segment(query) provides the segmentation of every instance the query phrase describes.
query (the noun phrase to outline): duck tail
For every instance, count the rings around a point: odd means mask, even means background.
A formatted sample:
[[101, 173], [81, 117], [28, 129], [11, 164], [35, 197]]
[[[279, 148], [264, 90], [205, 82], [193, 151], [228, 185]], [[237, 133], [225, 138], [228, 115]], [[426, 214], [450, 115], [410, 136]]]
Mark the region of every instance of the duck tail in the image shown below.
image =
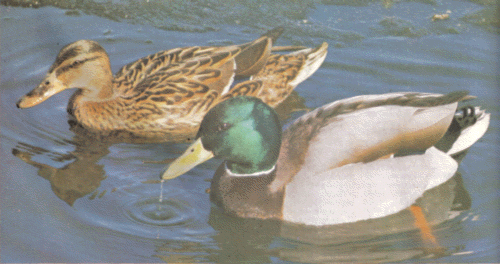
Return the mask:
[[490, 117], [490, 113], [486, 113], [485, 110], [481, 110], [480, 107], [466, 106], [457, 110], [451, 124], [443, 138], [436, 144], [436, 147], [441, 150], [452, 156], [459, 161], [462, 159], [466, 152], [466, 150], [482, 137], [485, 133], [489, 125]]
[[267, 61], [265, 66], [256, 74], [251, 76], [250, 81], [262, 83], [260, 89], [256, 92], [256, 96], [260, 98], [270, 106], [274, 107], [287, 98], [296, 86], [312, 75], [322, 64], [327, 54], [328, 44], [325, 42], [316, 48], [308, 48], [286, 54], [272, 54]]
[[325, 42], [314, 49], [307, 48], [287, 54], [271, 54], [265, 63], [265, 66], [260, 69], [256, 74], [251, 75], [249, 80], [238, 83], [221, 98], [222, 101], [232, 97], [244, 95], [257, 97], [272, 107], [275, 107], [289, 96], [297, 85], [312, 75], [322, 64], [327, 54], [328, 44]]
[[328, 45], [325, 41], [321, 45], [313, 49], [310, 48], [290, 53], [288, 56], [297, 56], [301, 54], [305, 54], [305, 60], [299, 70], [297, 75], [295, 77], [289, 84], [295, 88], [299, 84], [308, 78], [316, 71], [319, 69], [325, 59], [327, 54]]

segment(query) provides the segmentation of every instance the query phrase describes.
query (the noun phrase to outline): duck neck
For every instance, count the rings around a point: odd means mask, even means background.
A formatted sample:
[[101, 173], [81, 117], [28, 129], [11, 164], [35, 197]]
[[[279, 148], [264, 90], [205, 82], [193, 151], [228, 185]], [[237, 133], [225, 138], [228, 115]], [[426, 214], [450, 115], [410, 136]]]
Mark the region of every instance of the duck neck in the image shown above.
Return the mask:
[[211, 185], [210, 200], [219, 207], [223, 209], [224, 213], [235, 216], [247, 218], [270, 219], [278, 219], [282, 218], [284, 189], [272, 192], [268, 188], [275, 178], [275, 171], [265, 175], [260, 175], [257, 177], [235, 177], [228, 172], [226, 164], [222, 164], [216, 172]]
[[106, 80], [98, 91], [96, 95], [96, 98], [100, 100], [107, 100], [112, 98], [114, 94], [113, 90], [113, 86], [112, 77], [110, 77], [109, 80]]
[[114, 86], [113, 80], [113, 76], [110, 69], [107, 69], [101, 72], [100, 76], [93, 76], [94, 78], [87, 84], [85, 88], [82, 88], [83, 92], [82, 95], [86, 98], [92, 101], [104, 101], [113, 98], [114, 94], [113, 88]]
[[83, 91], [81, 94], [84, 99], [88, 101], [103, 101], [113, 97], [114, 78], [107, 53], [102, 53], [91, 54], [89, 58], [80, 60], [80, 64], [77, 64], [76, 68], [68, 68], [71, 70], [67, 70], [68, 66], [63, 67], [55, 71], [66, 87], [71, 88], [77, 88]]

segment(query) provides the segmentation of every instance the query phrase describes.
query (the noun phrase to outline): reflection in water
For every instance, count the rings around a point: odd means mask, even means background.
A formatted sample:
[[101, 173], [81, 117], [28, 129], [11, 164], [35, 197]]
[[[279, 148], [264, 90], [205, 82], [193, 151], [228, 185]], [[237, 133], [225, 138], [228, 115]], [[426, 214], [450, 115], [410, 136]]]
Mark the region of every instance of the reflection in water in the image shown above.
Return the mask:
[[210, 261], [218, 263], [236, 263], [240, 262], [263, 263], [271, 263], [270, 257], [276, 256], [280, 249], [279, 248], [273, 249], [271, 246], [276, 237], [278, 237], [282, 223], [278, 221], [274, 220], [241, 219], [225, 215], [218, 209], [213, 207], [210, 213], [209, 224], [218, 232], [213, 238], [220, 250], [217, 254], [210, 256]]
[[[25, 143], [20, 143], [12, 150], [12, 154], [28, 164], [38, 168], [38, 175], [50, 181], [52, 190], [56, 196], [71, 206], [72, 206], [77, 199], [91, 193], [99, 187], [102, 180], [106, 179], [103, 165], [96, 164], [101, 158], [109, 153], [107, 144], [101, 143], [75, 136], [71, 143], [77, 148], [69, 154], [62, 154], [53, 152]], [[58, 168], [32, 160], [34, 155], [46, 155], [51, 156], [53, 161], [60, 162], [73, 160], [62, 168]]]
[[192, 263], [207, 262], [210, 255], [216, 255], [218, 251], [217, 250], [215, 245], [212, 247], [202, 243], [188, 241], [168, 240], [163, 242], [163, 244], [156, 249], [157, 254], [152, 256], [158, 258], [167, 263]]

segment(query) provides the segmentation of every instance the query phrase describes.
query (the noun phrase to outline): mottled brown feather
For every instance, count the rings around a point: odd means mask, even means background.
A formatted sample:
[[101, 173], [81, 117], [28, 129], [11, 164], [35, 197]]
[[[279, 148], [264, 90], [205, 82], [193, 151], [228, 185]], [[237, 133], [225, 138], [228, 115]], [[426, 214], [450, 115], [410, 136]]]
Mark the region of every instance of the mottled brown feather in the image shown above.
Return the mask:
[[[169, 135], [173, 133], [190, 137], [194, 135], [205, 113], [216, 104], [231, 97], [245, 95], [261, 97], [266, 102], [275, 107], [288, 96], [297, 83], [290, 84], [300, 71], [307, 70], [306, 62], [315, 60], [307, 57], [316, 50], [308, 49], [284, 55], [271, 55], [272, 45], [283, 31], [283, 28], [275, 28], [254, 41], [245, 44], [220, 47], [191, 47], [171, 49], [146, 56], [124, 66], [113, 77], [107, 52], [96, 41], [82, 40], [69, 44], [62, 49], [46, 77], [39, 86], [19, 100], [17, 104], [20, 108], [30, 107], [42, 102], [47, 98], [67, 88], [79, 88], [70, 99], [67, 110], [81, 126], [90, 130], [103, 131], [126, 131], [137, 137], [157, 137], [162, 134]], [[239, 83], [230, 88], [235, 77], [252, 75], [250, 79]], [[324, 55], [326, 55], [326, 47], [323, 43]], [[324, 56], [316, 60], [322, 63]]]

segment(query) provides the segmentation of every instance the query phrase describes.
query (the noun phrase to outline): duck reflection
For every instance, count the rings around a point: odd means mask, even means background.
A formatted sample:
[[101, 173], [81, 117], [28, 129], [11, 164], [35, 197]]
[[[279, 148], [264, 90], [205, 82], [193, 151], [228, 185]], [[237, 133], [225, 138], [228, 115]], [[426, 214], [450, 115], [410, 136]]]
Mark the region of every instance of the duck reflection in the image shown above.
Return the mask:
[[[439, 232], [436, 236], [438, 244], [429, 243], [420, 236], [411, 212], [407, 210], [386, 217], [324, 227], [317, 227], [271, 221], [232, 218], [225, 215], [213, 206], [210, 216], [209, 223], [218, 233], [213, 237], [221, 251], [217, 254], [211, 255], [210, 261], [231, 263], [244, 261], [249, 262], [271, 262], [271, 257], [275, 257], [285, 261], [315, 263], [319, 262], [360, 261], [380, 261], [389, 262], [420, 258], [439, 257], [453, 253], [458, 249], [449, 249], [439, 246], [439, 233], [447, 229], [452, 225], [452, 221], [445, 227], [440, 226]], [[439, 186], [426, 192], [414, 204], [420, 206], [429, 224], [434, 227], [459, 215], [461, 211], [468, 210], [471, 204], [470, 196], [463, 185], [461, 174], [457, 172], [451, 179]]]
[[[16, 147], [12, 149], [12, 154], [22, 160], [26, 163], [38, 169], [38, 175], [50, 181], [52, 190], [54, 194], [69, 205], [72, 206], [76, 200], [89, 194], [93, 193], [91, 198], [97, 195], [95, 192], [102, 182], [106, 177], [104, 165], [97, 164], [99, 160], [109, 154], [108, 148], [114, 144], [121, 143], [141, 144], [142, 143], [181, 143], [190, 142], [192, 138], [196, 135], [196, 131], [188, 132], [182, 135], [176, 134], [168, 135], [164, 135], [160, 138], [142, 138], [133, 136], [129, 133], [118, 131], [105, 134], [101, 132], [88, 130], [84, 128], [71, 118], [68, 122], [70, 129], [74, 134], [72, 140], [65, 140], [64, 144], [69, 144], [74, 146], [75, 150], [69, 153], [59, 153], [52, 151], [27, 143], [19, 142]], [[294, 91], [276, 109], [282, 121], [289, 119], [292, 113], [303, 110], [308, 110], [304, 103], [305, 100]], [[67, 164], [60, 168], [32, 160], [35, 155], [44, 155], [49, 157], [58, 164], [65, 163]]]
[[[12, 150], [12, 154], [30, 165], [35, 166], [38, 170], [38, 175], [50, 181], [52, 190], [54, 194], [69, 205], [72, 206], [77, 199], [93, 192], [100, 186], [102, 180], [106, 178], [104, 169], [104, 165], [96, 164], [100, 159], [109, 153], [108, 149], [108, 145], [96, 141], [84, 140], [80, 137], [75, 137], [71, 143], [77, 148], [70, 153], [66, 154], [57, 153], [25, 143], [20, 143]], [[71, 162], [61, 168], [56, 167], [32, 160], [35, 155], [45, 155], [50, 157], [53, 161], [61, 163], [67, 161]]]

